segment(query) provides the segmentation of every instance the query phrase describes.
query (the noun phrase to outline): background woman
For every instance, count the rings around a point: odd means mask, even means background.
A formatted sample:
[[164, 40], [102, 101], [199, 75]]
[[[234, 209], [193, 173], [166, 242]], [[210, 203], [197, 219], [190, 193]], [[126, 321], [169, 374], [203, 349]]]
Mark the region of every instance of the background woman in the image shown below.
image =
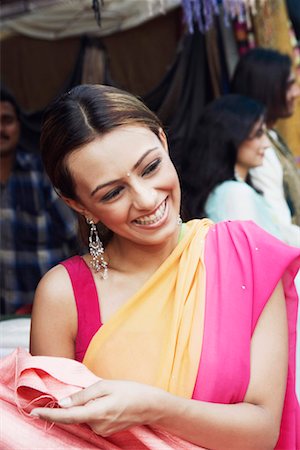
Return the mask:
[[[34, 355], [63, 356], [80, 360], [103, 380], [61, 402], [62, 409], [37, 408], [31, 414], [50, 421], [68, 423], [88, 423], [95, 432], [113, 442], [114, 433], [139, 425], [157, 427], [186, 440], [186, 449], [192, 443], [207, 448], [254, 449], [273, 448], [278, 440], [278, 448], [296, 448], [296, 422], [290, 419], [298, 408], [294, 390], [295, 318], [297, 303], [292, 279], [299, 265], [299, 250], [288, 247], [251, 223], [236, 222], [213, 225], [209, 220], [195, 220], [182, 225], [179, 219], [180, 189], [177, 174], [169, 157], [167, 140], [159, 121], [141, 102], [131, 95], [109, 86], [78, 86], [50, 105], [44, 120], [41, 144], [45, 167], [55, 187], [65, 201], [83, 217], [87, 224], [90, 254], [69, 259], [48, 272], [37, 289], [32, 319], [31, 350]], [[276, 258], [276, 265], [267, 279], [263, 274], [271, 259]], [[284, 291], [288, 305], [288, 327]]]
[[254, 189], [249, 172], [251, 168], [259, 166], [263, 163], [264, 152], [269, 143], [268, 139], [265, 134], [264, 111], [263, 105], [256, 101], [240, 95], [226, 95], [209, 104], [204, 111], [198, 130], [197, 154], [190, 155], [190, 164], [192, 169], [191, 178], [185, 183], [188, 187], [187, 203], [193, 217], [209, 217], [215, 222], [238, 219], [244, 220], [251, 219], [267, 231], [280, 238], [280, 233], [274, 222], [272, 212], [260, 192]]
[[300, 96], [300, 85], [292, 66], [292, 61], [289, 55], [281, 53], [273, 49], [261, 48], [254, 48], [241, 57], [234, 72], [231, 85], [232, 93], [245, 95], [263, 103], [266, 108], [266, 117], [267, 135], [270, 141], [262, 165], [251, 170], [253, 185], [262, 192], [264, 197], [272, 209], [284, 240], [288, 244], [300, 247], [300, 179], [299, 170], [296, 164], [295, 156], [276, 128], [279, 119], [285, 119], [293, 115], [296, 103]]

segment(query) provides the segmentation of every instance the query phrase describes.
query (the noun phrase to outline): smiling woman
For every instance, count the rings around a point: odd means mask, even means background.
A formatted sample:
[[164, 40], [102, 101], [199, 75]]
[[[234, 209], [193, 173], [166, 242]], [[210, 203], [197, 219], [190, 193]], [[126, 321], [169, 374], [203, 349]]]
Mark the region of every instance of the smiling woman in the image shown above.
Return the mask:
[[144, 245], [153, 244], [160, 244], [163, 253], [167, 238], [176, 232], [176, 220], [179, 214], [180, 202], [179, 184], [177, 175], [169, 157], [166, 138], [161, 129], [157, 137], [152, 131], [145, 127], [134, 125], [124, 125], [113, 130], [108, 134], [95, 139], [68, 157], [68, 169], [76, 185], [77, 199], [66, 199], [67, 203], [73, 208], [96, 223], [100, 222], [114, 233], [115, 238], [125, 251], [123, 239], [119, 242], [119, 237], [126, 238], [131, 242]]
[[[41, 143], [45, 167], [55, 187], [67, 204], [85, 218], [90, 253], [63, 261], [44, 276], [36, 292], [32, 317], [31, 348], [32, 355], [58, 356], [80, 361], [102, 380], [61, 401], [60, 408], [35, 408], [31, 416], [61, 424], [87, 423], [95, 433], [105, 438], [104, 449], [128, 448], [127, 444], [115, 446], [123, 430], [134, 430], [135, 435], [148, 436], [135, 449], [150, 448], [161, 429], [164, 448], [263, 449], [275, 448], [296, 449], [295, 416], [298, 406], [295, 394], [294, 375], [296, 292], [292, 281], [300, 263], [300, 250], [284, 245], [250, 222], [214, 223], [206, 219], [182, 223], [180, 219], [180, 189], [177, 175], [169, 157], [167, 139], [158, 119], [135, 96], [110, 87], [82, 85], [62, 96], [49, 107], [45, 115]], [[266, 280], [265, 269], [274, 259], [278, 262]], [[109, 229], [109, 235], [101, 232]]]

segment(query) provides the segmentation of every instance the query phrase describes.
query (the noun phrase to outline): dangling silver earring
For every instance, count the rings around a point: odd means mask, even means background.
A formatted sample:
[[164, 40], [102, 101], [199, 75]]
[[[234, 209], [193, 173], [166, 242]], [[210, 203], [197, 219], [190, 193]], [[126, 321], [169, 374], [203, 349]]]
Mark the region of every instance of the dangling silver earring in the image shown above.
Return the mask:
[[182, 224], [182, 220], [180, 216], [181, 215], [178, 215], [177, 222], [177, 223], [180, 227]]
[[90, 266], [95, 272], [99, 272], [103, 279], [107, 279], [108, 275], [108, 265], [103, 256], [104, 254], [104, 249], [102, 241], [100, 240], [96, 226], [92, 219], [85, 218], [87, 222], [90, 226], [89, 245], [89, 251], [92, 258], [90, 262]]

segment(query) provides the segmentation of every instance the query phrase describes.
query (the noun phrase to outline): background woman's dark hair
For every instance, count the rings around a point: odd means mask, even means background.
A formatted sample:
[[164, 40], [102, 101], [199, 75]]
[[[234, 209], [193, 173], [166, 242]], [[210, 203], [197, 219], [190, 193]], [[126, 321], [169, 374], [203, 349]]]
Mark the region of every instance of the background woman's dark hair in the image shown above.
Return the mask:
[[[79, 200], [79, 194], [76, 190], [74, 180], [67, 166], [67, 159], [70, 154], [97, 138], [120, 126], [135, 124], [139, 124], [148, 128], [158, 136], [161, 125], [159, 120], [141, 101], [131, 94], [109, 86], [99, 85], [79, 85], [61, 96], [49, 105], [45, 112], [43, 119], [40, 143], [42, 157], [45, 169], [52, 183], [59, 194], [71, 199]], [[85, 242], [86, 233], [82, 233]]]
[[280, 117], [284, 116], [286, 108], [286, 95], [288, 84], [288, 80], [291, 69], [291, 60], [288, 55], [282, 54], [275, 50], [262, 48], [256, 48], [251, 50], [240, 58], [232, 78], [231, 85], [231, 92], [248, 96], [262, 102], [266, 107], [266, 120], [267, 124], [274, 122]]
[[[201, 217], [205, 216], [204, 206], [209, 195], [216, 186], [225, 181], [235, 179], [234, 170], [239, 146], [248, 138], [254, 126], [259, 120], [264, 118], [264, 106], [260, 103], [254, 100], [244, 96], [234, 94], [230, 94], [219, 98], [206, 106], [198, 125], [197, 132], [197, 137], [192, 148], [192, 152], [188, 156], [188, 163], [184, 173], [188, 173], [188, 178], [183, 176], [183, 190], [185, 206], [188, 212], [189, 217]], [[250, 176], [246, 181], [251, 185]]]

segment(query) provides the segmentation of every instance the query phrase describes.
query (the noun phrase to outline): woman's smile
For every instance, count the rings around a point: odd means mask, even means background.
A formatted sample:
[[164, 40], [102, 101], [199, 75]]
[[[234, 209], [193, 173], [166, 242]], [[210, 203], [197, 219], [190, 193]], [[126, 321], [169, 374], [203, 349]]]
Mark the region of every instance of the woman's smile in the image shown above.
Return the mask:
[[136, 224], [143, 226], [156, 225], [154, 226], [161, 225], [162, 221], [166, 216], [167, 210], [167, 199], [165, 199], [159, 206], [155, 211], [148, 215], [145, 215], [134, 220], [133, 222]]

